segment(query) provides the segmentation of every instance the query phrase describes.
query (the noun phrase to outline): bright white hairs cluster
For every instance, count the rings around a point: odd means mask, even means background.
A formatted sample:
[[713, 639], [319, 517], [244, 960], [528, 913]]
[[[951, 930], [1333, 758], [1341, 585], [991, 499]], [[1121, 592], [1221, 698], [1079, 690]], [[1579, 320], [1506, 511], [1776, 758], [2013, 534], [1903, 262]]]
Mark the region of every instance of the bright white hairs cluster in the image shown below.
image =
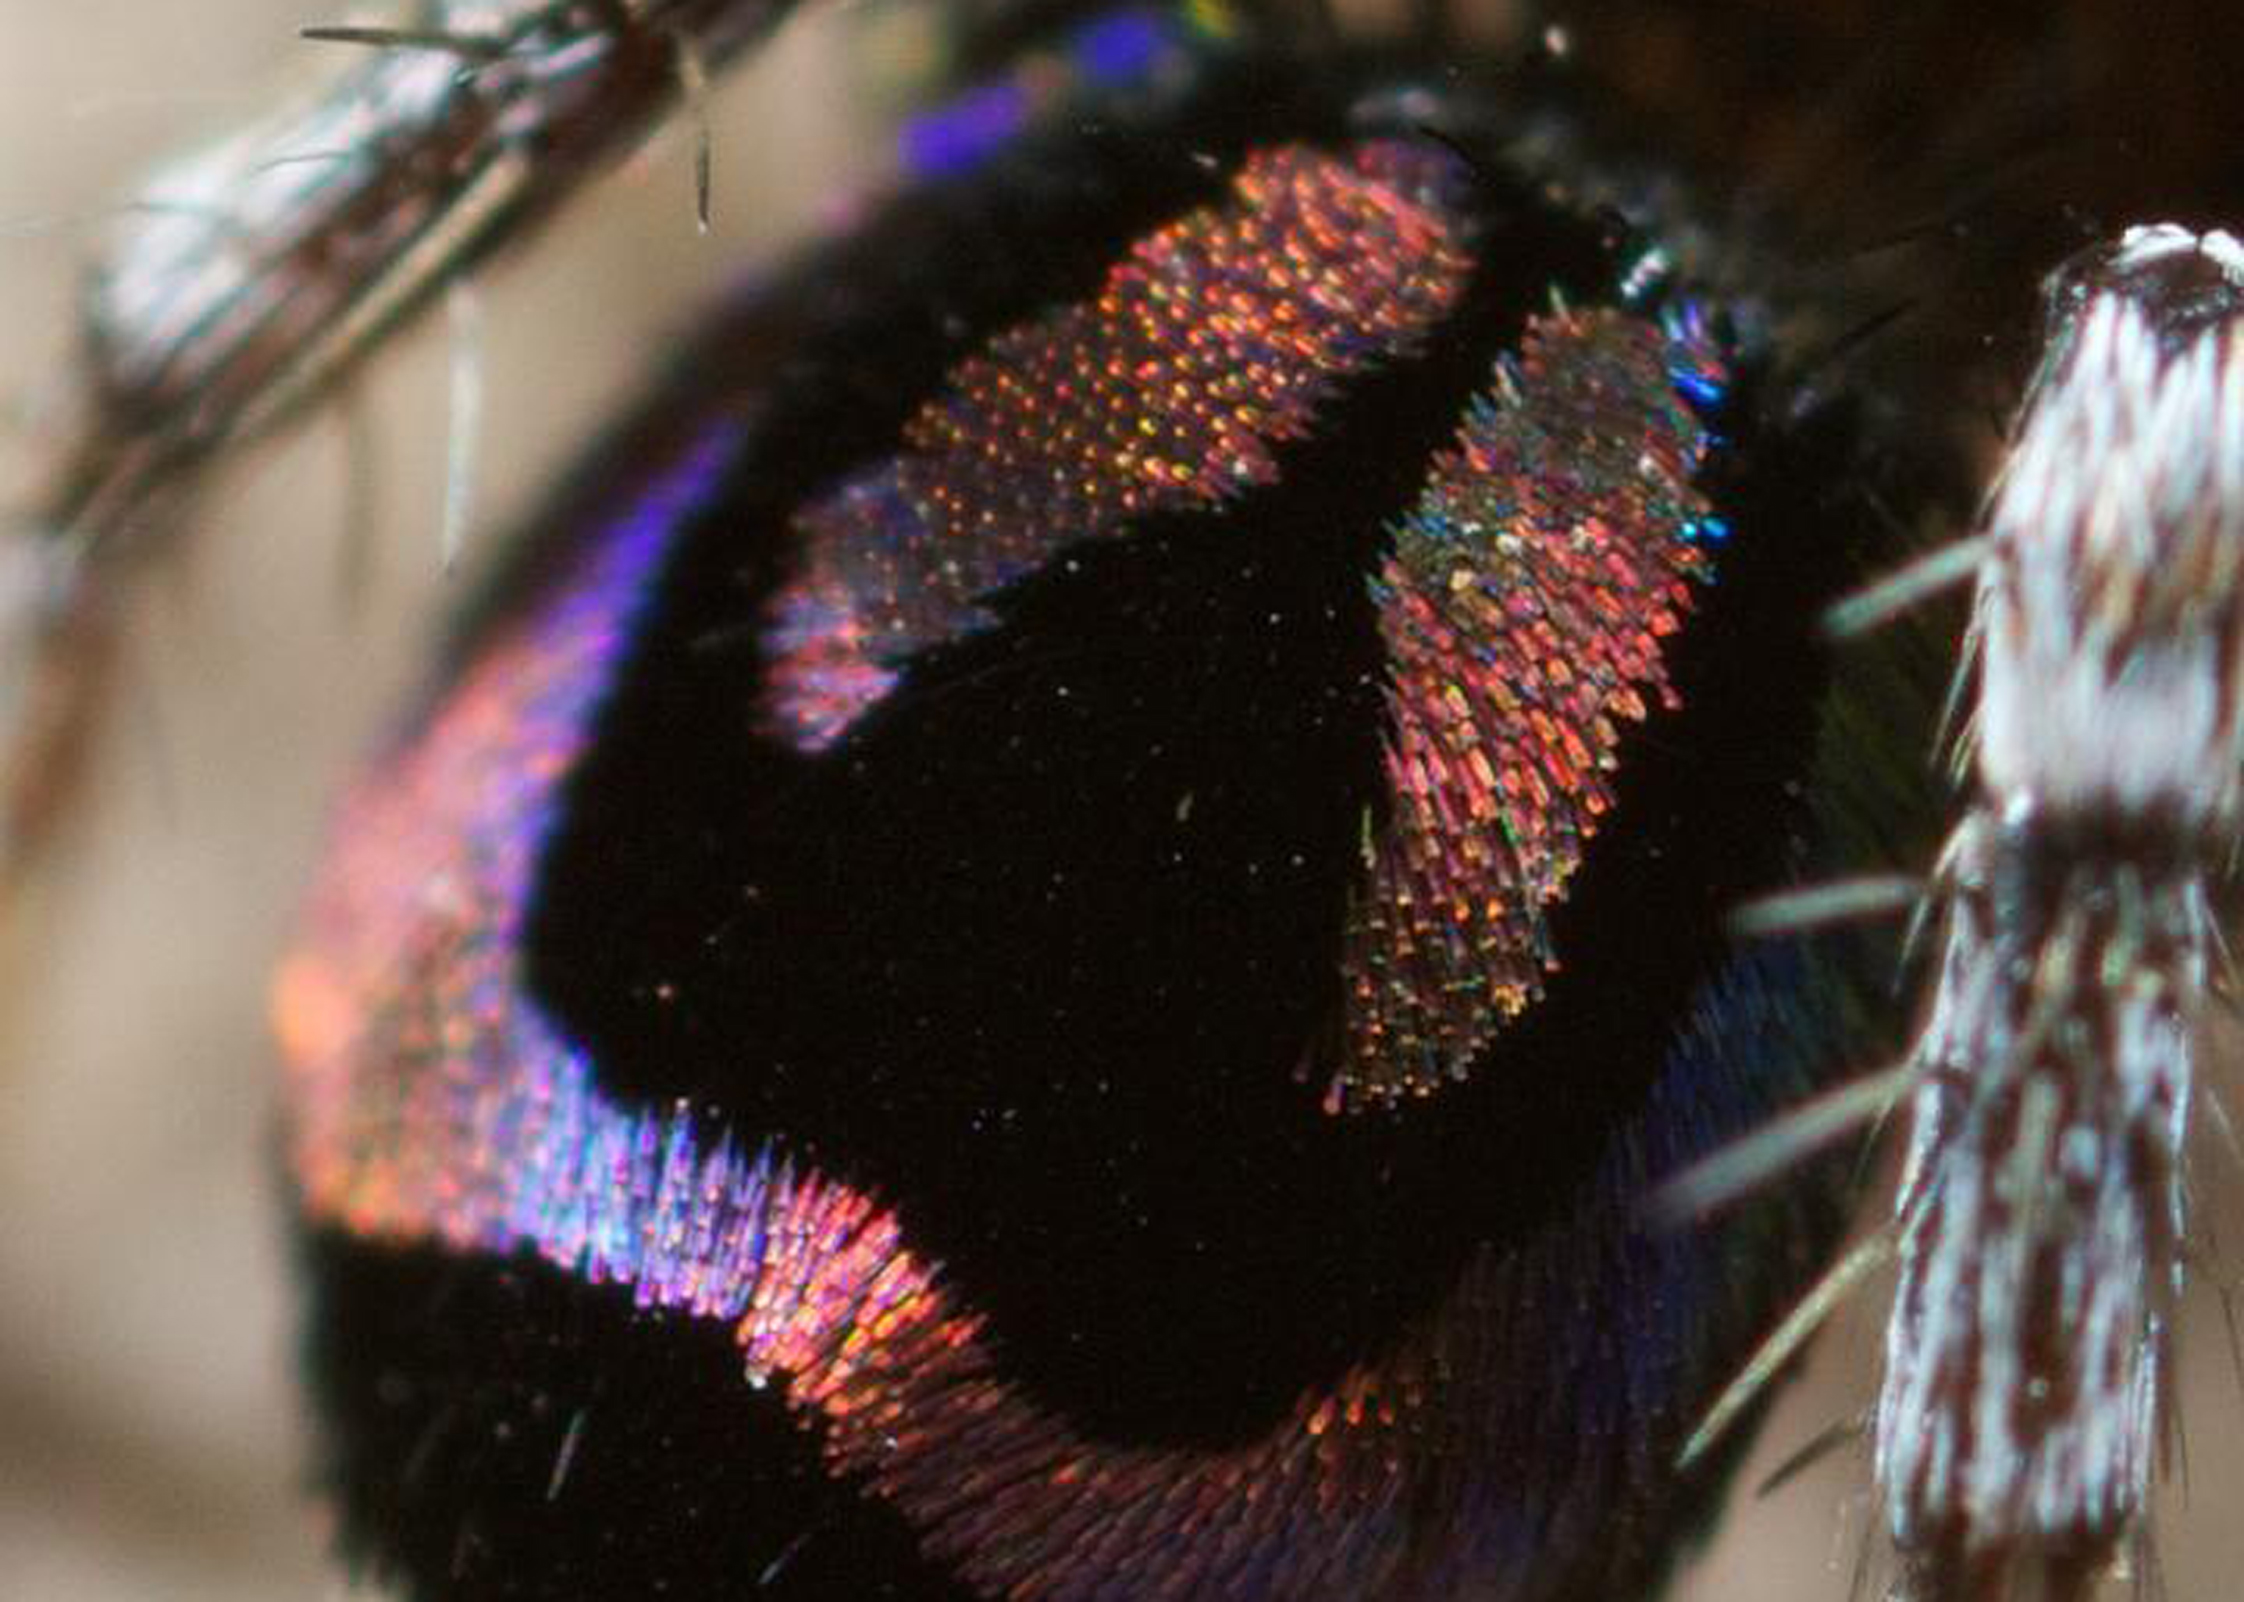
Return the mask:
[[2244, 256], [2230, 237], [2142, 227], [2072, 263], [2052, 280], [2049, 344], [1988, 511], [1974, 626], [1978, 666], [1976, 797], [1945, 851], [1935, 892], [1945, 921], [1937, 990], [1912, 1054], [1911, 1131], [1896, 1220], [1900, 1264], [1877, 1427], [1878, 1464], [1906, 1602], [2064, 1602], [2087, 1595], [2144, 1529], [2171, 1307], [2183, 1278], [2181, 1149], [2191, 1103], [2194, 1037], [2214, 935], [2206, 888], [2234, 847], [2244, 726]]
[[[1981, 591], [1978, 765], [1985, 791], [2007, 804], [2078, 814], [2166, 809], [2199, 824], [2233, 822], [2244, 781], [2244, 663], [2234, 614], [2244, 551], [2244, 320], [2173, 318], [2120, 288], [2065, 284], [2049, 370], [2040, 380], [1993, 500], [1988, 527], [1997, 547]], [[2131, 229], [2110, 258], [2110, 272], [2130, 280], [2182, 272], [2199, 279], [2188, 294], [2244, 297], [2244, 246], [2226, 234], [2193, 235], [2171, 225]]]

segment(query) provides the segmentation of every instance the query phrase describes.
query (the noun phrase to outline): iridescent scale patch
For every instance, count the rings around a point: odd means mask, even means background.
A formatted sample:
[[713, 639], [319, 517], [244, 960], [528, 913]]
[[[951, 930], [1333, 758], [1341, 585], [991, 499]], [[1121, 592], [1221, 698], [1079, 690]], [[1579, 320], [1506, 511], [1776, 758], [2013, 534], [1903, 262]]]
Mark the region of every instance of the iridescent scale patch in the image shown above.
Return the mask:
[[1365, 821], [1365, 884], [1354, 897], [1347, 936], [1347, 1050], [1329, 1092], [1332, 1103], [1426, 1092], [1463, 1075], [1498, 1026], [1530, 1005], [1557, 960], [1545, 922], [1611, 802], [1623, 726], [1675, 698], [1661, 648], [1689, 614], [1692, 584], [1709, 579], [1721, 524], [1695, 481], [1710, 438], [1698, 407], [1720, 398], [1725, 361], [1696, 312], [1681, 311], [1661, 323], [1629, 311], [1598, 309], [1536, 316], [1431, 472], [1373, 586], [1388, 654], [1387, 819]]
[[1149, 513], [1218, 506], [1276, 478], [1275, 446], [1308, 434], [1318, 411], [1353, 375], [1412, 351], [1454, 306], [1467, 269], [1467, 226], [1455, 206], [1467, 176], [1454, 154], [1426, 143], [1378, 141], [1341, 156], [1288, 145], [1250, 157], [1224, 205], [1200, 209], [1138, 243], [1090, 299], [998, 335], [905, 425], [905, 451], [843, 481], [798, 515], [803, 569], [777, 600], [767, 642], [773, 662], [766, 714], [774, 730], [806, 751], [824, 750], [879, 704], [912, 654], [988, 625], [987, 597], [1072, 545], [1115, 536]]
[[[1711, 566], [1712, 507], [1693, 485], [1726, 375], [1718, 346], [1697, 315], [1602, 310], [1536, 316], [1441, 456], [1373, 585], [1389, 659], [1386, 803], [1364, 821], [1365, 883], [1349, 915], [1344, 1040], [1329, 1068], [1331, 1108], [1425, 1092], [1463, 1075], [1494, 1030], [1529, 1004], [1555, 957], [1543, 925], [1611, 798], [1621, 725], [1674, 696], [1659, 656]], [[1091, 298], [999, 335], [906, 423], [905, 451], [841, 482], [797, 515], [801, 569], [773, 602], [765, 715], [772, 732], [811, 754], [829, 749], [892, 694], [913, 655], [992, 625], [991, 597], [1073, 546], [1122, 535], [1147, 514], [1217, 507], [1277, 479], [1275, 448], [1310, 432], [1319, 409], [1355, 374], [1413, 353], [1464, 290], [1472, 232], [1455, 207], [1469, 175], [1445, 147], [1389, 139], [1337, 156], [1288, 145], [1249, 158], [1226, 206], [1203, 208], [1141, 241]]]
[[[1816, 1198], [1748, 1208], [1709, 1232], [1645, 1233], [1644, 1195], [1844, 1055], [1845, 985], [1800, 951], [1730, 946], [1719, 909], [1792, 858], [1818, 682], [1803, 629], [1738, 617], [1811, 618], [1825, 573], [1711, 487], [1743, 365], [1718, 311], [1638, 273], [1639, 248], [1486, 152], [1302, 92], [1290, 132], [1159, 146], [1128, 186], [1099, 188], [1100, 153], [1017, 164], [976, 142], [967, 201], [879, 218], [727, 315], [703, 348], [769, 368], [723, 374], [696, 358], [627, 443], [628, 480], [565, 512], [425, 719], [353, 797], [277, 990], [290, 1167], [331, 1306], [381, 1326], [369, 1356], [340, 1324], [318, 1338], [333, 1406], [362, 1427], [336, 1471], [366, 1543], [431, 1598], [723, 1593], [846, 1595], [1348, 1602], [1484, 1595], [1512, 1602], [1639, 1591], [1698, 1492], [1670, 1466], [1688, 1429], [1796, 1278]], [[679, 1393], [641, 1356], [646, 1335], [722, 1343], [724, 1399]], [[1712, 705], [1697, 687], [1751, 652], [1782, 693]], [[644, 1531], [577, 1514], [588, 1483], [648, 1508]], [[1715, 858], [1709, 817], [1752, 841]], [[823, 1569], [795, 1555], [836, 1529]]]

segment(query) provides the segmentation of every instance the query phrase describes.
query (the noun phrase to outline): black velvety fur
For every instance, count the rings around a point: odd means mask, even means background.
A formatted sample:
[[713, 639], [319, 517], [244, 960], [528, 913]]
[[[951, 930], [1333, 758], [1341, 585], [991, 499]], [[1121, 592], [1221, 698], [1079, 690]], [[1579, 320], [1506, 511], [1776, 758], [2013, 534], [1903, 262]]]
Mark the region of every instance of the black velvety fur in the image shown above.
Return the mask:
[[[1473, 1252], [1552, 1227], [1616, 1129], [1641, 1112], [1696, 997], [1738, 954], [1726, 917], [1741, 897], [1807, 876], [1922, 865], [1933, 810], [1928, 695], [1945, 615], [1841, 651], [1816, 629], [1831, 600], [1969, 514], [1977, 464], [2030, 332], [2031, 286], [2070, 233], [2168, 196], [2220, 206], [2224, 174], [2129, 95], [2120, 31], [2085, 6], [2071, 32], [2040, 17], [1852, 19], [1843, 7], [1583, 5], [1562, 66], [1513, 52], [1243, 53], [1185, 109], [1052, 135], [968, 184], [924, 191], [689, 335], [672, 377], [564, 486], [455, 650], [536, 598], [550, 566], [704, 410], [752, 396], [762, 418], [742, 463], [668, 571], [547, 852], [525, 955], [531, 988], [624, 1101], [705, 1108], [712, 1125], [783, 1133], [827, 1170], [886, 1198], [966, 1301], [989, 1311], [1013, 1383], [1099, 1440], [1188, 1452], [1249, 1440], [1437, 1305]], [[1562, 970], [1464, 1085], [1400, 1114], [1331, 1120], [1293, 1072], [1332, 1010], [1342, 893], [1377, 785], [1379, 644], [1362, 581], [1465, 399], [1550, 289], [1594, 303], [1649, 236], [1732, 311], [1742, 360], [1711, 482], [1739, 534], [1671, 657], [1682, 703], [1627, 734], [1615, 807], [1554, 923]], [[916, 661], [894, 704], [833, 758], [806, 761], [754, 733], [755, 619], [784, 571], [778, 533], [801, 500], [884, 448], [964, 349], [1044, 305], [1082, 295], [1128, 240], [1219, 191], [1221, 174], [1256, 141], [1344, 136], [1362, 90], [1396, 88], [1473, 166], [1482, 218], [1508, 245], [1480, 262], [1463, 307], [1420, 357], [1358, 383], [1283, 460], [1280, 482], [1216, 516], [1163, 518], [1005, 592], [1001, 626]], [[544, 1264], [370, 1244], [312, 1227], [310, 1357], [349, 1549], [421, 1598], [966, 1597], [892, 1509], [825, 1475], [817, 1433], [746, 1383], [724, 1330], [672, 1322]], [[1849, 936], [1814, 943], [1796, 970], [1814, 1051], [1709, 1114], [1749, 1121], [1892, 1048], [1889, 950]], [[1814, 1275], [1843, 1218], [1827, 1169], [1720, 1224], [1751, 1320], [1711, 1320], [1698, 1406]], [[1718, 1473], [1615, 1514], [1632, 1535], [1611, 1573], [1648, 1589], [1703, 1516]], [[1179, 794], [1194, 797], [1190, 843], [1143, 823]]]

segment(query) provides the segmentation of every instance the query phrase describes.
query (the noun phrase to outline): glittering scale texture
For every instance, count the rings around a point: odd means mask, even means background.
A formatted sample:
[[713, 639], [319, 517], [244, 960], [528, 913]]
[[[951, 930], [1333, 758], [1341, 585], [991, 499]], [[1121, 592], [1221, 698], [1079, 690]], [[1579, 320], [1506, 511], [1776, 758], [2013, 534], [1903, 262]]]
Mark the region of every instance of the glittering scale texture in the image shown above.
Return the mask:
[[[534, 611], [495, 637], [427, 728], [360, 792], [275, 1003], [289, 1069], [288, 1151], [307, 1213], [367, 1241], [539, 1257], [589, 1282], [629, 1285], [642, 1307], [730, 1323], [748, 1383], [776, 1385], [829, 1460], [908, 1518], [927, 1550], [987, 1595], [1023, 1598], [1540, 1598], [1581, 1579], [1551, 1551], [1620, 1563], [1631, 1534], [1611, 1529], [1612, 1509], [1673, 1478], [1668, 1453], [1706, 1384], [1708, 1333], [1752, 1317], [1753, 1298], [1721, 1264], [1727, 1241], [1694, 1232], [1640, 1235], [1625, 1208], [1587, 1199], [1503, 1252], [1483, 1246], [1441, 1302], [1332, 1384], [1310, 1391], [1260, 1438], [1222, 1450], [1121, 1447], [1090, 1439], [1011, 1382], [982, 1318], [907, 1241], [889, 1204], [821, 1173], [774, 1135], [736, 1139], [685, 1108], [634, 1109], [602, 1091], [593, 1063], [550, 1024], [523, 985], [520, 946], [525, 892], [669, 528], [707, 491], [725, 449], [720, 440], [680, 466]], [[1641, 1114], [1585, 1181], [1595, 1197], [1626, 1196], [1727, 1133], [1704, 1088], [1723, 1061], [1792, 1059], [1795, 977], [1743, 961], [1700, 991]], [[1563, 1460], [1572, 1472], [1521, 1474], [1518, 1465]]]
[[[586, 726], [638, 614], [650, 573], [680, 518], [706, 493], [732, 446], [720, 432], [649, 489], [552, 605], [498, 640], [450, 697], [425, 734], [344, 810], [329, 867], [307, 911], [304, 948], [284, 964], [275, 986], [275, 1022], [287, 1062], [291, 1164], [312, 1212], [370, 1236], [435, 1234], [465, 1248], [593, 1225], [582, 1208], [562, 1218], [541, 1199], [573, 1188], [558, 1167], [597, 1163], [585, 1117], [586, 1070], [524, 1006], [515, 984], [527, 888], [553, 821], [557, 782], [585, 748]], [[534, 1061], [544, 1069], [536, 1108], [494, 1101], [489, 1086]]]
[[1367, 884], [1354, 899], [1345, 949], [1348, 1042], [1329, 1096], [1333, 1105], [1423, 1092], [1462, 1074], [1491, 1034], [1532, 1000], [1555, 962], [1544, 911], [1561, 896], [1612, 797], [1621, 724], [1644, 718], [1649, 700], [1673, 702], [1661, 641], [1681, 627], [1721, 526], [1692, 482], [1709, 437], [1692, 404], [1717, 397], [1726, 377], [1709, 334], [1687, 309], [1661, 322], [1617, 309], [1536, 316], [1431, 473], [1373, 587], [1388, 655], [1387, 819], [1366, 825]]
[[1389, 139], [1337, 154], [1286, 145], [1253, 155], [1236, 178], [1228, 202], [1199, 209], [1139, 241], [1092, 297], [1006, 331], [956, 369], [944, 391], [908, 421], [903, 451], [849, 478], [798, 514], [803, 569], [776, 600], [767, 640], [773, 663], [766, 710], [771, 732], [808, 752], [826, 748], [886, 695], [911, 654], [990, 624], [985, 598], [1070, 544], [1117, 533], [1145, 514], [1207, 508], [1278, 477], [1273, 447], [1308, 434], [1318, 408], [1350, 377], [1414, 349], [1460, 297], [1470, 266], [1458, 203], [1467, 179], [1461, 159], [1435, 144]]

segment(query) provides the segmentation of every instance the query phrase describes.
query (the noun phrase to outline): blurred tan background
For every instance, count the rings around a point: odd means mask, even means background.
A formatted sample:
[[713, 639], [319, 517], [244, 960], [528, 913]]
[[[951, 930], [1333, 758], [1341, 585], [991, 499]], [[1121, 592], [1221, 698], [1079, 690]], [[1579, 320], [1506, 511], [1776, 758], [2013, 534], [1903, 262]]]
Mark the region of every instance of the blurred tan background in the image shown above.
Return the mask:
[[[341, 1594], [322, 1561], [324, 1522], [299, 1485], [305, 1445], [292, 1380], [290, 1286], [273, 1152], [272, 1063], [261, 1014], [263, 981], [316, 852], [324, 805], [412, 683], [435, 620], [474, 584], [477, 549], [451, 578], [438, 570], [448, 351], [441, 317], [382, 358], [361, 385], [359, 426], [330, 411], [206, 485], [189, 542], [143, 586], [85, 806], [18, 906], [0, 918], [0, 1598], [10, 1602], [260, 1601]], [[689, 138], [673, 132], [618, 174], [539, 251], [495, 275], [483, 302], [486, 419], [475, 523], [493, 531], [654, 352], [696, 299], [799, 217], [817, 182], [854, 148], [837, 119], [858, 98], [816, 30], [796, 30], [759, 71], [723, 86], [714, 229], [706, 240], [694, 230]], [[20, 489], [39, 451], [40, 385], [64, 359], [75, 275], [111, 207], [154, 159], [270, 103], [324, 46], [297, 42], [296, 29], [344, 10], [312, 0], [228, 0], [174, 8], [134, 0], [0, 1], [0, 496]], [[375, 502], [366, 550], [348, 550], [354, 449]]]
[[[412, 678], [435, 617], [473, 581], [438, 571], [447, 348], [434, 325], [383, 358], [362, 385], [363, 427], [348, 430], [332, 411], [208, 483], [190, 545], [162, 565], [133, 611], [126, 676], [107, 724], [86, 806], [0, 927], [0, 1598], [7, 1602], [312, 1599], [346, 1594], [322, 1561], [323, 1517], [301, 1484], [305, 1432], [291, 1377], [291, 1297], [271, 1143], [271, 1064], [262, 1022], [263, 979], [314, 853], [323, 805]], [[844, 122], [884, 64], [845, 58], [846, 19], [791, 30], [753, 71], [728, 78], [719, 93], [714, 234], [692, 230], [688, 137], [673, 128], [534, 252], [484, 275], [487, 425], [477, 525], [493, 530], [703, 292], [817, 210], [869, 137]], [[0, 497], [19, 490], [39, 453], [40, 384], [63, 360], [73, 277], [111, 205], [153, 158], [267, 103], [309, 51], [293, 31], [337, 12], [298, 0], [214, 0], [176, 8], [132, 0], [0, 1]], [[1828, 1425], [1858, 1411], [1876, 1367], [1876, 1333], [1862, 1317], [1831, 1334], [1763, 1437], [1715, 1545], [1683, 1589], [1688, 1602], [1836, 1602], [1848, 1596], [1866, 1519], [1864, 1454], [1845, 1449], [1765, 1500], [1749, 1484]], [[2161, 1556], [2174, 1602], [2228, 1599], [2244, 1566], [2240, 1390], [2213, 1298], [2200, 1294], [2184, 1353], [2189, 1492], [2169, 1494]], [[363, 554], [346, 550], [354, 448], [359, 481], [376, 486], [375, 540]], [[2199, 1163], [2216, 1199], [2237, 1191], [2218, 1158]]]

